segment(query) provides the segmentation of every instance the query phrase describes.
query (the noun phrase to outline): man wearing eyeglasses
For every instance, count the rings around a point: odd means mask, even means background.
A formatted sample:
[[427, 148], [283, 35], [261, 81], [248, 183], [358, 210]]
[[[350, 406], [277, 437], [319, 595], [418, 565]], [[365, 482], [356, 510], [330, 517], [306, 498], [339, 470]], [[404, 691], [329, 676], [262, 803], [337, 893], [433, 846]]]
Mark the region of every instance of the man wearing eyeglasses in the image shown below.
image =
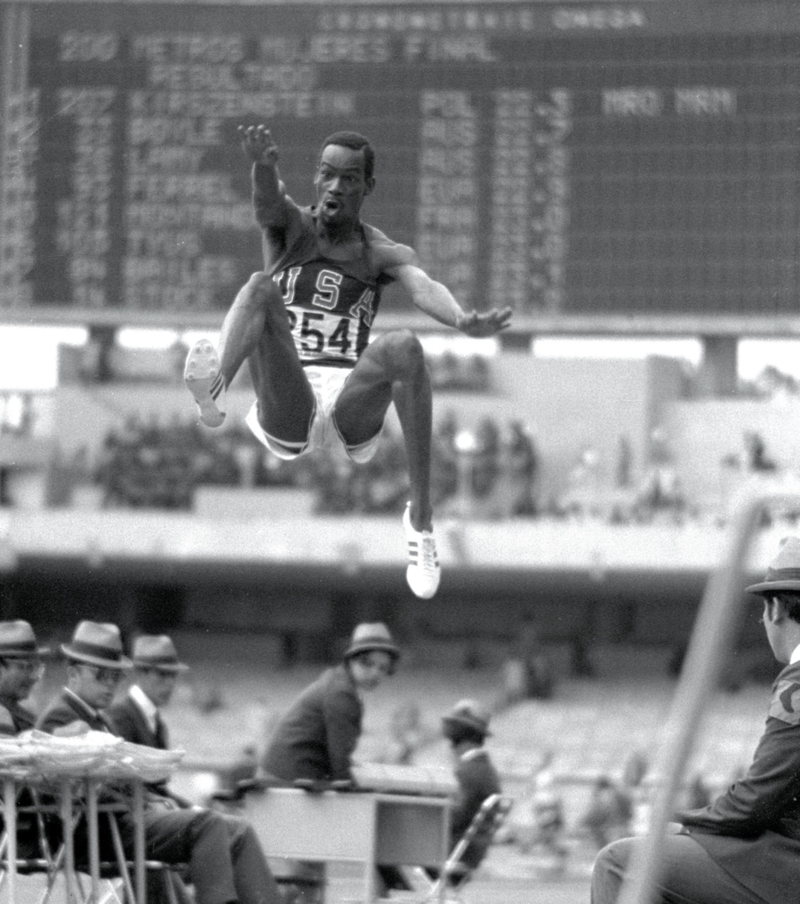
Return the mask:
[[[50, 653], [47, 648], [39, 647], [33, 629], [26, 620], [0, 621], [0, 737], [12, 737], [32, 728], [35, 723], [35, 714], [22, 703], [29, 697], [43, 670], [42, 657]], [[33, 813], [20, 809], [17, 815], [17, 845], [18, 855], [23, 858], [41, 856], [39, 834], [36, 818]], [[32, 802], [31, 791], [23, 788], [18, 799], [18, 806], [24, 807]]]
[[[280, 904], [280, 894], [252, 826], [244, 820], [204, 808], [180, 809], [169, 798], [150, 791], [147, 795], [144, 818], [146, 854], [148, 858], [170, 863], [187, 863], [198, 904]], [[132, 662], [123, 655], [121, 636], [117, 625], [84, 621], [77, 626], [70, 643], [60, 647], [68, 662], [68, 683], [40, 716], [36, 727], [43, 731], [61, 735], [77, 734], [88, 730], [107, 731], [119, 736], [115, 725], [104, 711], [111, 701], [124, 672], [131, 668]], [[123, 817], [118, 820], [126, 850], [132, 851], [134, 830], [132, 819]]]
[[33, 629], [26, 620], [12, 621], [0, 621], [0, 737], [11, 737], [34, 727], [35, 715], [21, 703], [28, 698], [43, 671], [42, 657], [50, 651], [38, 646]]
[[[787, 538], [769, 567], [764, 581], [745, 588], [760, 598], [763, 605], [762, 622], [774, 657], [784, 666], [774, 681], [765, 728], [748, 771], [708, 806], [675, 814], [677, 822], [661, 842], [662, 869], [653, 902], [702, 902], [706, 904], [796, 904], [800, 879], [800, 537]], [[598, 854], [592, 873], [591, 904], [612, 904], [618, 895], [631, 858], [645, 838], [627, 838], [611, 843]]]

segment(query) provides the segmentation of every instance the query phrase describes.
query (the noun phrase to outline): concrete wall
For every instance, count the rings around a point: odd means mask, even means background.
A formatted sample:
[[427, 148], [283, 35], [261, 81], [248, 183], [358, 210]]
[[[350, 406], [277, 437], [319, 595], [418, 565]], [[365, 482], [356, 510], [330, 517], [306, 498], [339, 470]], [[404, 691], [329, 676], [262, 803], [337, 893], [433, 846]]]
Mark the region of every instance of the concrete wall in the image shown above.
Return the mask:
[[773, 400], [751, 399], [673, 400], [667, 408], [665, 423], [670, 445], [687, 497], [709, 508], [724, 507], [735, 489], [748, 475], [722, 463], [725, 457], [742, 455], [744, 431], [757, 431], [765, 441], [767, 453], [781, 469], [797, 473], [800, 469], [800, 399], [781, 398]]

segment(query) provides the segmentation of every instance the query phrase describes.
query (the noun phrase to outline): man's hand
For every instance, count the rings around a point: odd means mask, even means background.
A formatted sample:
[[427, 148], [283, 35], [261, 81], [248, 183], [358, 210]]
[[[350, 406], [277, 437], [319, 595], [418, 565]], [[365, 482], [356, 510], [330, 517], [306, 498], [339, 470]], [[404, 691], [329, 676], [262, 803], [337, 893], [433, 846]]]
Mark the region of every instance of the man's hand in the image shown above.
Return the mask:
[[278, 146], [274, 141], [269, 130], [263, 125], [245, 127], [240, 125], [238, 129], [243, 149], [252, 162], [263, 165], [276, 166], [278, 159]]
[[83, 720], [76, 720], [65, 725], [56, 727], [52, 732], [53, 736], [64, 737], [72, 737], [87, 734], [91, 731], [89, 724]]
[[455, 325], [458, 330], [469, 336], [479, 338], [491, 336], [509, 327], [512, 313], [510, 306], [503, 309], [494, 308], [485, 312], [473, 312], [460, 314]]

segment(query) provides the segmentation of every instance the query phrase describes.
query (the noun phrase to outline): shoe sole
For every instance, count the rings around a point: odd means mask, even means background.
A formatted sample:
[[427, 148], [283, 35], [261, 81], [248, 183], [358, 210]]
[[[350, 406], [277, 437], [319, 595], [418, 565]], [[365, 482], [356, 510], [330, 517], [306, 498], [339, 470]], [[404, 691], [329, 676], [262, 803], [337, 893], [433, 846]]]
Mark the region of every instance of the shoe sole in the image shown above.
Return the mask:
[[188, 354], [184, 371], [184, 382], [194, 398], [199, 408], [200, 420], [208, 427], [218, 427], [225, 421], [225, 414], [218, 409], [215, 400], [211, 394], [211, 388], [219, 374], [220, 367], [218, 354], [212, 343], [206, 340], [202, 340], [195, 344]]
[[413, 586], [412, 581], [408, 574], [408, 570], [407, 569], [406, 579], [410, 588], [416, 597], [422, 599], [432, 599], [435, 595], [439, 587], [439, 583], [437, 580], [436, 586], [423, 592], [417, 589]]

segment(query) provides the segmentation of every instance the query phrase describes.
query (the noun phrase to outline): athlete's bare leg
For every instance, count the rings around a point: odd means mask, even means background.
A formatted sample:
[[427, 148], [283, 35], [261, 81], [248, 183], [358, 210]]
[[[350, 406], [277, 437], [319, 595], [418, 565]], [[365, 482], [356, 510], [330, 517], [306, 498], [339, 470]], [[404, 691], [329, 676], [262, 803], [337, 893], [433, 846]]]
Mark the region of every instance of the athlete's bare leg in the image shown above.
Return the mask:
[[[247, 310], [257, 306], [262, 313], [262, 329], [255, 348], [247, 359], [258, 403], [258, 419], [261, 426], [268, 434], [291, 443], [302, 442], [306, 439], [315, 404], [313, 392], [297, 354], [281, 292], [276, 283], [262, 272], [251, 277], [243, 291], [252, 296], [246, 300]], [[231, 351], [230, 361], [235, 359]]]
[[406, 578], [411, 589], [419, 598], [430, 599], [438, 590], [441, 574], [432, 527], [432, 510], [430, 498], [430, 458], [432, 411], [431, 384], [421, 345], [416, 336], [407, 329], [389, 333], [378, 339], [365, 350], [341, 391], [334, 410], [336, 426], [347, 445], [357, 446], [371, 439], [379, 432], [390, 403], [394, 402], [402, 428], [409, 467], [410, 501], [403, 518], [408, 554]]
[[[200, 418], [208, 427], [219, 427], [224, 421], [224, 394], [245, 361], [255, 356], [260, 358], [266, 354], [265, 347], [271, 345], [275, 335], [279, 360], [287, 341], [291, 344], [286, 315], [279, 288], [263, 271], [253, 274], [245, 285], [240, 289], [224, 319], [217, 349], [206, 338], [198, 341], [190, 351], [186, 362], [184, 378], [199, 407]], [[287, 368], [289, 389], [291, 393], [293, 382], [305, 379], [295, 353]], [[265, 382], [261, 377], [261, 369], [257, 367], [259, 378], [257, 389]], [[270, 317], [270, 311], [279, 312], [279, 316]], [[262, 345], [266, 333], [270, 341]], [[266, 394], [275, 396], [275, 390]], [[285, 329], [280, 330], [281, 322]]]
[[237, 294], [223, 321], [218, 347], [220, 363], [220, 372], [226, 388], [230, 385], [243, 364], [255, 350], [264, 329], [266, 314], [262, 284], [262, 274], [253, 274]]
[[432, 509], [430, 497], [430, 471], [432, 412], [431, 381], [420, 342], [410, 330], [397, 330], [383, 335], [366, 348], [344, 387], [335, 406], [334, 416], [338, 429], [348, 445], [357, 445], [370, 439], [379, 431], [390, 404], [394, 402], [402, 429], [408, 462], [410, 489], [410, 520], [416, 531], [432, 530]]

